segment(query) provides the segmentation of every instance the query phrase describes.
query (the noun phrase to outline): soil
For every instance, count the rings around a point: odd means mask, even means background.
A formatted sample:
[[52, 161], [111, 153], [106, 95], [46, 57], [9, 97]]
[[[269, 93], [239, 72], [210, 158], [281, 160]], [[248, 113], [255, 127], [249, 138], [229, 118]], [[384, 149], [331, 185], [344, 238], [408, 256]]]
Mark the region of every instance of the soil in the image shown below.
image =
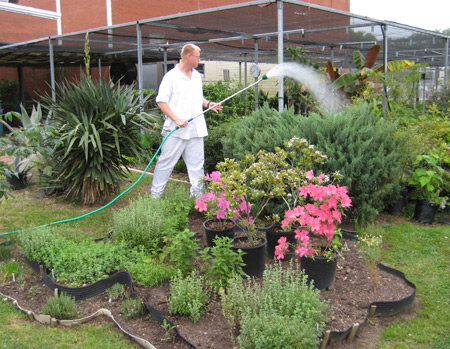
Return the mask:
[[[395, 301], [411, 295], [413, 289], [401, 279], [389, 273], [376, 269], [371, 269], [366, 266], [358, 251], [358, 243], [349, 239], [343, 239], [349, 248], [338, 261], [338, 267], [335, 285], [332, 290], [321, 292], [321, 298], [328, 301], [333, 313], [326, 325], [326, 330], [337, 331], [343, 331], [349, 329], [353, 324], [363, 322], [367, 315], [369, 303], [376, 301]], [[212, 302], [209, 310], [195, 323], [187, 317], [169, 315], [167, 300], [169, 296], [169, 285], [166, 283], [160, 287], [144, 287], [134, 284], [134, 290], [146, 303], [162, 312], [166, 317], [176, 324], [180, 333], [198, 348], [232, 348], [236, 346], [236, 342], [232, 338], [232, 330], [221, 312], [221, 305], [219, 299]], [[132, 334], [148, 341], [158, 348], [190, 348], [187, 344], [173, 333], [169, 339], [165, 335], [165, 331], [157, 321], [150, 319], [148, 315], [137, 320], [126, 320], [120, 313], [121, 300], [109, 302], [108, 296], [105, 294], [77, 303], [80, 317], [90, 315], [102, 308], [109, 309], [118, 323], [127, 331]], [[43, 305], [54, 293], [42, 283], [42, 278], [37, 274], [33, 273], [17, 282], [8, 281], [0, 286], [0, 292], [17, 300], [21, 307], [39, 314]], [[392, 320], [388, 318], [372, 318], [355, 339], [350, 343], [334, 343], [332, 348], [352, 348], [361, 347], [370, 348], [374, 347], [379, 338], [384, 322]], [[195, 214], [190, 217], [189, 229], [195, 233], [202, 247], [206, 246], [206, 239], [202, 224], [204, 219], [200, 216]], [[23, 259], [19, 251], [15, 250], [15, 258]], [[273, 260], [266, 258], [266, 264], [273, 264]]]

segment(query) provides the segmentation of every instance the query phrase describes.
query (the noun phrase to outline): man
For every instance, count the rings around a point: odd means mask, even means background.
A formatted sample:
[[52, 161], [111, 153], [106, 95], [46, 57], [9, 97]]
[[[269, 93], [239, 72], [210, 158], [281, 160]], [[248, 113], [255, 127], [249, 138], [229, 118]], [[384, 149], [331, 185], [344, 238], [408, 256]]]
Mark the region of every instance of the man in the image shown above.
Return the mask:
[[[165, 75], [160, 85], [156, 101], [159, 107], [166, 117], [162, 132], [163, 138], [175, 128], [180, 127], [165, 142], [162, 147], [160, 156], [155, 168], [151, 191], [152, 196], [157, 198], [162, 195], [167, 182], [177, 161], [182, 157], [186, 165], [191, 186], [190, 192], [191, 196], [197, 197], [202, 194], [203, 186], [200, 177], [204, 175], [204, 138], [208, 135], [205, 118], [202, 113], [204, 108], [212, 107], [216, 113], [224, 107], [220, 105], [206, 100], [203, 96], [202, 79], [200, 73], [196, 70], [200, 60], [200, 49], [197, 45], [187, 44], [181, 49], [181, 61]], [[187, 121], [192, 118], [196, 118], [189, 122]]]

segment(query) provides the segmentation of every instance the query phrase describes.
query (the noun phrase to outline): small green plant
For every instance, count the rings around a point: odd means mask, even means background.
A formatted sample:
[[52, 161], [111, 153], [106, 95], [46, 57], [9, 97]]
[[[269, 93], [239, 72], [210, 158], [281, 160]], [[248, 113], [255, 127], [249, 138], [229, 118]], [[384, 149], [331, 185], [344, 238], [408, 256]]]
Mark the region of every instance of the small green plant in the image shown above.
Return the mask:
[[205, 272], [206, 277], [211, 279], [210, 281], [214, 288], [220, 292], [224, 292], [228, 285], [228, 281], [236, 274], [241, 276], [245, 274], [241, 268], [245, 265], [243, 262], [242, 257], [245, 253], [240, 249], [234, 252], [231, 248], [231, 239], [228, 237], [218, 237], [214, 239], [215, 246], [206, 248], [201, 253], [202, 259], [205, 261], [202, 267]]
[[170, 340], [172, 331], [176, 328], [176, 326], [171, 324], [170, 322], [165, 319], [164, 318], [163, 323], [161, 326], [165, 331], [165, 333], [163, 339], [165, 341]]
[[42, 229], [30, 230], [26, 230], [22, 232], [18, 236], [18, 242], [24, 254], [30, 261], [34, 261], [39, 263], [43, 263], [48, 260], [48, 256], [47, 247], [52, 245], [56, 238], [55, 234], [48, 228], [40, 228]]
[[106, 292], [108, 296], [110, 301], [121, 299], [123, 299], [125, 296], [125, 285], [119, 283], [115, 283], [112, 287], [109, 288]]
[[57, 319], [64, 319], [69, 320], [74, 319], [78, 316], [78, 312], [76, 306], [74, 298], [64, 293], [60, 293], [59, 297], [53, 297], [49, 298], [46, 304], [42, 308], [42, 313], [50, 316]]
[[370, 234], [371, 233], [365, 233], [360, 237], [361, 255], [367, 264], [375, 266], [378, 262], [380, 258], [381, 254], [381, 246], [383, 241], [382, 236]]
[[167, 244], [163, 250], [163, 257], [168, 256], [170, 261], [181, 271], [183, 275], [187, 275], [191, 271], [193, 267], [192, 261], [198, 257], [198, 252], [199, 248], [198, 243], [198, 239], [192, 239], [195, 233], [185, 229], [184, 231], [175, 233], [167, 239]]
[[[176, 206], [175, 198], [166, 197], [156, 200], [150, 194], [138, 197], [127, 206], [113, 213], [113, 239], [120, 241], [124, 241], [131, 247], [143, 246], [150, 251], [154, 251], [163, 247], [164, 238], [168, 232], [175, 231], [183, 227], [183, 230], [187, 225], [187, 205], [183, 205], [181, 200], [180, 203], [181, 207], [174, 211], [171, 210]], [[171, 211], [170, 215], [166, 214]]]
[[240, 324], [241, 330], [238, 339], [241, 348], [313, 348], [319, 345], [320, 336], [327, 317], [326, 303], [320, 300], [320, 292], [307, 283], [307, 278], [300, 270], [298, 265], [294, 267], [292, 261], [287, 268], [283, 268], [280, 263], [266, 268], [262, 284], [251, 281], [245, 281], [237, 277], [233, 278], [226, 293], [222, 293], [222, 305], [224, 315], [235, 328]]
[[121, 312], [125, 319], [137, 319], [145, 315], [146, 310], [141, 298], [137, 297], [135, 298], [130, 298], [123, 301], [121, 307]]
[[8, 261], [11, 257], [11, 253], [12, 247], [11, 243], [10, 245], [1, 244], [3, 245], [0, 245], [0, 261]]
[[14, 277], [14, 279], [20, 276], [20, 270], [19, 266], [16, 261], [10, 261], [3, 264], [1, 265], [1, 269], [3, 276], [4, 279], [11, 278], [9, 277]]
[[180, 271], [171, 281], [170, 288], [171, 295], [168, 300], [170, 314], [190, 315], [194, 323], [198, 321], [205, 307], [209, 300], [210, 292], [203, 276], [199, 275], [197, 271], [193, 270], [190, 275], [184, 278]]
[[160, 284], [165, 281], [169, 280], [176, 275], [177, 271], [176, 265], [175, 266], [161, 262], [149, 256], [145, 256], [142, 260], [136, 261], [136, 263], [130, 264], [127, 268], [132, 277], [133, 280], [140, 285], [148, 287], [155, 286]]
[[415, 187], [412, 197], [414, 199], [425, 200], [435, 205], [439, 205], [441, 208], [445, 208], [447, 197], [440, 195], [441, 189], [444, 184], [443, 181], [444, 170], [439, 166], [440, 158], [435, 155], [420, 155], [415, 158], [414, 164], [416, 168], [409, 180], [409, 184]]

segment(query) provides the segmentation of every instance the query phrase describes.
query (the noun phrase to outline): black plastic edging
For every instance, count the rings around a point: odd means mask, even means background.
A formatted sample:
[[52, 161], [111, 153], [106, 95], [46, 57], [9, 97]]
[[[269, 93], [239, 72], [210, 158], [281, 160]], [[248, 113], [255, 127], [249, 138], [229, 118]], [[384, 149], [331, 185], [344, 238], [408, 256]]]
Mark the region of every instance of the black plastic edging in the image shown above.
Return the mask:
[[[70, 296], [74, 297], [75, 301], [81, 301], [98, 295], [104, 292], [115, 284], [118, 283], [125, 284], [129, 286], [133, 296], [137, 296], [133, 288], [131, 275], [126, 271], [121, 271], [117, 272], [108, 278], [97, 281], [93, 284], [81, 287], [73, 288], [60, 285], [54, 282], [52, 278], [48, 274], [44, 266], [44, 284], [52, 290], [58, 289], [58, 293], [65, 293]], [[182, 340], [193, 348], [196, 349], [196, 346], [187, 339], [181, 335], [176, 324], [168, 319], [158, 310], [144, 302], [143, 303], [147, 310], [154, 319], [162, 323], [165, 321], [171, 325], [175, 330], [177, 334]], [[37, 263], [26, 259], [27, 262], [35, 272], [40, 272], [41, 266]]]
[[405, 277], [404, 273], [392, 268], [386, 266], [378, 262], [377, 267], [381, 270], [393, 274], [402, 279], [410, 286], [414, 289], [411, 295], [397, 301], [379, 301], [370, 303], [368, 307], [368, 312], [365, 319], [360, 323], [353, 326], [343, 331], [331, 331], [322, 336], [323, 339], [320, 348], [323, 348], [330, 344], [348, 339], [352, 331], [356, 327], [356, 331], [352, 333], [352, 336], [357, 335], [361, 332], [362, 328], [367, 324], [367, 320], [372, 316], [392, 316], [409, 309], [413, 308], [416, 292], [416, 286]]

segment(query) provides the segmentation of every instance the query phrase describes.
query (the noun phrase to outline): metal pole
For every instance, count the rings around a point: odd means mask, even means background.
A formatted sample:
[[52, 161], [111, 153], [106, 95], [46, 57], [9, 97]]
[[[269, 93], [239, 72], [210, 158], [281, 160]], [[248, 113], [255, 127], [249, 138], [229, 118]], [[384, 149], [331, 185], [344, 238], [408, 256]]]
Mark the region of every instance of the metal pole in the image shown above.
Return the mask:
[[426, 98], [426, 69], [424, 66], [424, 73], [422, 75], [423, 84], [422, 85], [423, 90], [422, 93], [422, 100], [423, 106], [422, 110], [423, 114], [425, 114], [426, 108], [425, 102]]
[[49, 50], [50, 68], [51, 86], [52, 94], [52, 98], [55, 102], [56, 101], [55, 82], [55, 70], [54, 65], [53, 46], [52, 41], [50, 37], [49, 38]]
[[102, 69], [101, 62], [101, 58], [99, 58], [98, 61], [99, 79], [100, 83], [102, 80], [101, 67]]
[[168, 48], [164, 47], [163, 53], [164, 61], [163, 68], [164, 76], [167, 72], [167, 49]]
[[[255, 106], [255, 110], [259, 109], [258, 108], [259, 100], [259, 92], [258, 85], [255, 85], [255, 92], [254, 96]], [[254, 61], [255, 59], [255, 64], [256, 64], [260, 63], [258, 61], [258, 39], [255, 39], [255, 56]], [[254, 78], [255, 82], [259, 79], [256, 77]]]
[[[448, 77], [449, 59], [449, 38], [446, 39], [445, 50], [445, 58], [444, 77], [444, 96], [446, 102], [447, 100], [447, 89]], [[447, 101], [445, 104], [445, 108], [447, 108]]]
[[[277, 0], [277, 5], [278, 37], [278, 63], [279, 65], [283, 64], [283, 55], [284, 51], [283, 34], [284, 29], [283, 22], [283, 0]], [[284, 107], [284, 76], [280, 75], [278, 78], [278, 108], [279, 112], [282, 112]]]
[[382, 25], [381, 28], [382, 28], [383, 38], [383, 56], [384, 72], [385, 78], [383, 82], [383, 87], [385, 92], [383, 95], [383, 113], [385, 119], [387, 116], [387, 102], [388, 104], [386, 92], [387, 91], [386, 82], [385, 80], [388, 69], [388, 40], [387, 29], [387, 25]]
[[143, 60], [142, 39], [142, 35], [141, 26], [138, 22], [136, 25], [137, 31], [137, 42], [138, 48], [137, 53], [138, 57], [138, 81], [139, 95], [139, 99], [140, 103], [142, 103], [144, 98], [143, 95]]

